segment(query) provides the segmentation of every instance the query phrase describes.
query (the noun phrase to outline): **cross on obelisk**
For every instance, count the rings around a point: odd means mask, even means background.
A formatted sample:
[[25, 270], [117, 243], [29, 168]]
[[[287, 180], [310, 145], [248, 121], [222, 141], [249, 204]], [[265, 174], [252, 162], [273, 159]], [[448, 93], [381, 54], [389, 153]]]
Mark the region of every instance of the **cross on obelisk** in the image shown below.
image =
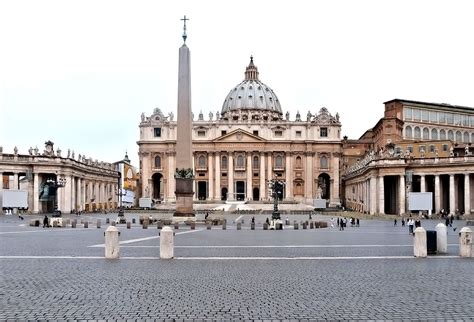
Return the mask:
[[[177, 129], [176, 154], [176, 172], [175, 176], [176, 184], [176, 210], [174, 216], [176, 220], [189, 220], [189, 217], [194, 217], [193, 206], [193, 190], [194, 180], [192, 156], [192, 120], [191, 97], [190, 60], [190, 52], [185, 43], [179, 48], [178, 98]], [[190, 19], [185, 17], [180, 20], [184, 21], [184, 27], [183, 40], [186, 41], [186, 21]]]
[[181, 19], [180, 20], [184, 22], [183, 30], [183, 34], [182, 36], [185, 44], [187, 38], [186, 29], [186, 21], [191, 19], [187, 18], [186, 18], [185, 14], [184, 17]]

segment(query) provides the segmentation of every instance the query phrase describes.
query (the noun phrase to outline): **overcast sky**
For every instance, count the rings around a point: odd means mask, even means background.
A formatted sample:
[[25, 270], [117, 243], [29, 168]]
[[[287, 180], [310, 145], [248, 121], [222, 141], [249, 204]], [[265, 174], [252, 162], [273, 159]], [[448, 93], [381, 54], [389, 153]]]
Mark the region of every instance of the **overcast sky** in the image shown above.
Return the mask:
[[354, 1], [246, 1], [106, 1], [94, 0], [70, 1], [0, 0], [0, 143], [5, 153], [12, 153], [15, 145], [24, 154], [30, 146], [44, 150], [44, 141], [51, 140], [64, 151], [68, 149], [95, 159], [110, 162], [121, 160], [127, 150], [134, 166], [138, 166], [137, 144], [141, 112], [150, 115], [156, 106], [166, 115], [171, 111], [176, 115], [177, 95], [178, 50], [182, 43], [182, 15], [189, 17], [187, 44], [191, 51], [192, 87], [192, 106], [195, 119], [201, 110], [207, 120], [209, 112], [219, 111], [228, 92], [244, 79], [244, 72], [251, 54], [260, 74], [260, 80], [273, 89], [280, 101], [284, 112], [289, 111], [292, 121], [299, 110], [303, 117], [310, 110], [313, 114], [325, 106], [333, 116], [338, 111], [342, 124], [342, 135], [357, 139], [383, 116], [383, 102], [396, 98], [474, 107], [474, 1]]

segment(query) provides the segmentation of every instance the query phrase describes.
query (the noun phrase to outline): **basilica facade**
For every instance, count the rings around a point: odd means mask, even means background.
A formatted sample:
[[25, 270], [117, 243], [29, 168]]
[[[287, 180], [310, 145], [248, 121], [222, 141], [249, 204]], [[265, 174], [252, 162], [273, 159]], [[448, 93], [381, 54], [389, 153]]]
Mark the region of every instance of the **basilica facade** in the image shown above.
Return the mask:
[[[284, 113], [280, 102], [274, 91], [260, 80], [258, 70], [251, 57], [250, 64], [246, 67], [244, 80], [232, 88], [223, 101], [222, 108], [215, 115], [211, 112], [206, 119], [201, 112], [192, 123], [192, 149], [194, 177], [194, 199], [212, 202], [227, 200], [256, 201], [270, 201], [269, 183], [274, 179], [284, 183], [283, 200], [310, 203], [319, 198], [326, 199], [329, 205], [340, 205], [340, 189], [341, 125], [338, 114], [333, 115], [324, 107], [302, 116], [298, 112], [292, 121], [289, 112]], [[161, 110], [157, 108], [149, 115], [142, 114], [140, 125], [139, 156], [141, 180], [141, 196], [153, 198], [155, 202], [170, 203], [175, 202], [175, 190], [177, 123], [172, 112], [165, 116]]]

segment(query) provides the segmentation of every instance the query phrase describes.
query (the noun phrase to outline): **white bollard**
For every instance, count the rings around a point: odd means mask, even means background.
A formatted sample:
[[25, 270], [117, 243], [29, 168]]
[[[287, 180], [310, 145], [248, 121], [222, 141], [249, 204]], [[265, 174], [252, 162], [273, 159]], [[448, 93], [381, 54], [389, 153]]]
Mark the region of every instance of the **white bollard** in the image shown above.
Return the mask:
[[460, 231], [460, 257], [473, 257], [472, 247], [473, 241], [472, 230], [468, 227], [463, 227]]
[[160, 234], [160, 259], [172, 259], [174, 256], [174, 233], [172, 229], [168, 226], [166, 226], [161, 229]]
[[419, 227], [415, 229], [414, 234], [415, 234], [414, 239], [414, 256], [417, 257], [427, 257], [427, 242], [426, 231], [423, 227]]
[[437, 253], [439, 254], [443, 254], [447, 253], [447, 228], [443, 223], [439, 223], [436, 227], [437, 247]]
[[114, 226], [109, 226], [104, 233], [105, 237], [105, 257], [108, 259], [114, 259], [119, 258], [120, 249], [119, 244], [119, 233], [118, 229]]

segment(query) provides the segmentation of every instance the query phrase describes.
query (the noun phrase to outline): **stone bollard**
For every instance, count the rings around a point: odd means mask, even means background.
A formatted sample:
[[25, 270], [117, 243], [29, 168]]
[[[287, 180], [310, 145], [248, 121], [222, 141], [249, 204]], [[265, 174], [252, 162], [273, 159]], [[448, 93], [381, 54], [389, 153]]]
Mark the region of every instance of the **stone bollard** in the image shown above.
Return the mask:
[[148, 227], [149, 221], [148, 220], [144, 220], [143, 223], [142, 227], [143, 229], [147, 229]]
[[131, 228], [131, 223], [129, 222], [126, 223], [126, 228], [129, 229]]
[[263, 225], [263, 230], [268, 230], [268, 224], [265, 222]]
[[303, 230], [307, 229], [307, 222], [303, 222], [302, 225], [302, 229], [305, 229]]
[[241, 222], [238, 222], [237, 225], [237, 230], [241, 230], [241, 226], [242, 226]]
[[296, 222], [294, 222], [294, 230], [298, 230], [299, 228], [299, 224]]
[[195, 222], [191, 222], [190, 228], [191, 230], [195, 230], [195, 227], [196, 223]]
[[180, 223], [176, 222], [174, 224], [174, 229], [177, 230], [179, 229], [179, 224]]
[[101, 220], [99, 219], [97, 219], [97, 228], [101, 228]]
[[132, 223], [135, 224], [136, 223], [136, 219], [134, 218], [132, 218]]
[[110, 223], [110, 219], [108, 218], [106, 218], [106, 224], [109, 224]]
[[255, 230], [255, 223], [251, 223], [251, 230]]
[[112, 221], [111, 224], [111, 226], [116, 226], [116, 222], [114, 221]]
[[162, 229], [163, 227], [163, 222], [162, 221], [158, 221], [157, 223], [157, 227], [158, 229]]
[[174, 233], [172, 229], [168, 226], [165, 226], [160, 232], [160, 259], [172, 259], [174, 256]]
[[310, 227], [308, 228], [313, 229], [314, 229], [314, 223], [312, 220], [310, 223]]
[[115, 259], [119, 258], [120, 253], [119, 238], [119, 232], [117, 228], [113, 226], [109, 226], [104, 233], [105, 237], [105, 257], [108, 259]]
[[415, 234], [414, 239], [414, 256], [417, 257], [427, 257], [427, 242], [426, 231], [423, 227], [419, 227], [415, 229], [414, 234]]
[[439, 223], [436, 227], [437, 245], [437, 253], [442, 254], [448, 253], [447, 252], [447, 228], [443, 223]]
[[71, 223], [71, 228], [76, 228], [76, 220], [73, 220]]
[[84, 225], [84, 228], [88, 228], [88, 221], [85, 221], [83, 225]]
[[226, 230], [226, 222], [225, 218], [222, 225], [222, 229], [225, 230]]
[[473, 245], [472, 230], [468, 227], [463, 227], [460, 231], [459, 235], [460, 237], [460, 257], [473, 257], [472, 246]]
[[206, 224], [207, 230], [211, 230], [212, 225], [210, 224], [212, 223], [208, 223]]

